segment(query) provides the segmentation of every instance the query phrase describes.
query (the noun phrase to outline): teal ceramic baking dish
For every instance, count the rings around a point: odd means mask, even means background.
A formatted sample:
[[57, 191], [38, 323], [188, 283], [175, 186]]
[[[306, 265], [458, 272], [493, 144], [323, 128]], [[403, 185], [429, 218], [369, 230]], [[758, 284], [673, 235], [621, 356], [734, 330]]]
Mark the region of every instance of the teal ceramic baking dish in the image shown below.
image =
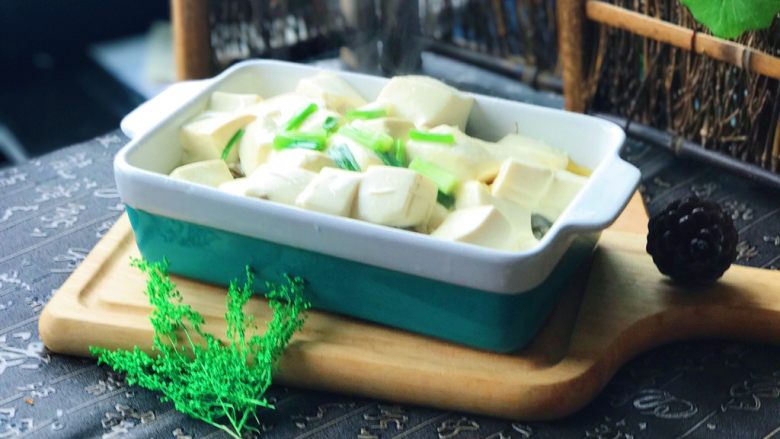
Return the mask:
[[[517, 130], [567, 151], [576, 161], [595, 170], [589, 182], [534, 249], [521, 252], [502, 251], [440, 240], [420, 234], [235, 195], [166, 177], [182, 158], [177, 133], [184, 122], [202, 111], [212, 90], [255, 92], [267, 97], [292, 90], [299, 79], [317, 73], [316, 67], [273, 61], [252, 61], [239, 64], [183, 94], [181, 88], [166, 93], [132, 113], [122, 126], [134, 139], [118, 153], [115, 162], [116, 183], [129, 214], [139, 249], [145, 258], [152, 260], [168, 259], [172, 273], [220, 285], [242, 277], [244, 266], [249, 265], [264, 279], [277, 280], [284, 274], [300, 276], [307, 281], [307, 293], [314, 307], [486, 350], [505, 352], [520, 349], [533, 338], [578, 267], [589, 257], [601, 231], [620, 214], [638, 183], [639, 171], [618, 156], [625, 135], [616, 125], [586, 116], [477, 95], [466, 131], [490, 141]], [[377, 94], [387, 79], [348, 73], [338, 73], [369, 100]]]

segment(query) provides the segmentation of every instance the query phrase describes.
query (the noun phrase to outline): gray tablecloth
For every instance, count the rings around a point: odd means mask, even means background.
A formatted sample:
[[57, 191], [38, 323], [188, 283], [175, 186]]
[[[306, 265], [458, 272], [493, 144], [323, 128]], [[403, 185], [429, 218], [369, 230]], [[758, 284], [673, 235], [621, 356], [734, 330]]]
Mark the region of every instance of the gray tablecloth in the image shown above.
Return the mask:
[[[180, 415], [146, 390], [126, 386], [121, 377], [87, 359], [76, 358], [48, 353], [38, 339], [37, 321], [41, 308], [123, 211], [114, 185], [111, 163], [113, 155], [127, 140], [120, 132], [113, 132], [88, 142], [70, 147], [16, 168], [0, 170], [0, 437], [156, 437], [222, 437], [213, 428]], [[585, 438], [780, 437], [780, 348], [740, 342], [710, 341], [671, 345], [651, 351], [625, 365], [597, 399], [578, 414], [555, 422], [512, 423], [490, 418], [276, 386], [272, 391], [278, 410], [261, 414], [267, 438], [337, 437], [342, 438]], [[780, 203], [776, 197], [722, 172], [672, 160], [670, 156], [632, 141], [624, 154], [644, 170], [643, 190], [653, 212], [675, 198], [691, 192], [714, 199], [729, 209], [741, 231], [739, 263], [775, 268], [780, 264]]]

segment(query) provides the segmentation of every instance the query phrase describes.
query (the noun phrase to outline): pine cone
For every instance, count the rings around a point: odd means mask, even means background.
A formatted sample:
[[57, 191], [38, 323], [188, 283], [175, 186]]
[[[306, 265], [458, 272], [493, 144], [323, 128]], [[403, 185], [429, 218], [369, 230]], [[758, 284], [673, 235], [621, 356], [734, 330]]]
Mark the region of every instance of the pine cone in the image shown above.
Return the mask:
[[735, 259], [738, 234], [731, 218], [715, 203], [701, 200], [693, 196], [670, 203], [662, 212], [650, 219], [646, 250], [653, 258], [654, 263], [662, 273], [681, 283], [711, 283], [721, 277]]

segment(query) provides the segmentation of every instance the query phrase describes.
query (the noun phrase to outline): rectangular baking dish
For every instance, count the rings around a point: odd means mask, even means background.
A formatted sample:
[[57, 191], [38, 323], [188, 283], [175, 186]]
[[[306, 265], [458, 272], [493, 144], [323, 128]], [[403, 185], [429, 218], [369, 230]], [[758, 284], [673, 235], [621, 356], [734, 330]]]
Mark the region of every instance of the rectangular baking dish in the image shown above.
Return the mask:
[[[425, 235], [230, 194], [211, 188], [172, 179], [166, 176], [180, 161], [179, 128], [189, 119], [203, 111], [213, 90], [256, 93], [266, 97], [293, 90], [299, 79], [318, 73], [315, 67], [284, 62], [263, 60], [242, 62], [185, 93], [173, 91], [160, 95], [127, 117], [122, 127], [134, 137], [117, 155], [114, 164], [116, 182], [131, 221], [139, 249], [148, 260], [168, 259], [173, 273], [225, 286], [231, 279], [242, 278], [244, 266], [249, 264], [262, 279], [277, 280], [287, 273], [305, 278], [308, 296], [315, 307], [483, 349], [503, 352], [516, 350], [526, 345], [541, 326], [573, 273], [592, 251], [602, 230], [617, 218], [638, 184], [639, 171], [618, 156], [626, 135], [616, 125], [593, 117], [477, 95], [467, 128], [468, 134], [493, 141], [510, 132], [519, 132], [567, 151], [576, 162], [595, 170], [589, 182], [534, 249], [521, 252], [503, 251], [435, 239]], [[388, 79], [352, 73], [337, 72], [370, 101]]]

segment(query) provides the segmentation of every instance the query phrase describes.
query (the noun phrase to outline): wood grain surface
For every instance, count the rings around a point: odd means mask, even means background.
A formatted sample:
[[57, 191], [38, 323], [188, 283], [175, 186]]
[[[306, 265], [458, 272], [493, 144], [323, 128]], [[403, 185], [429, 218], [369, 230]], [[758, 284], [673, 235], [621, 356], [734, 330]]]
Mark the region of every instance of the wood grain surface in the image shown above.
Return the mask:
[[[613, 227], [604, 232], [590, 267], [586, 267], [572, 285], [588, 285], [584, 288], [573, 287], [562, 298], [542, 331], [528, 348], [514, 354], [497, 354], [476, 350], [332, 314], [312, 311], [304, 328], [288, 349], [279, 368], [278, 381], [291, 385], [522, 420], [540, 420], [560, 417], [578, 410], [594, 398], [621, 365], [640, 352], [666, 342], [697, 337], [732, 337], [780, 342], [780, 272], [734, 266], [717, 285], [696, 291], [682, 291], [659, 274], [644, 250], [646, 217], [638, 195]], [[53, 297], [42, 313], [39, 325], [41, 337], [51, 351], [86, 356], [90, 345], [129, 349], [136, 345], [148, 350], [152, 336], [142, 274], [128, 266], [128, 258], [138, 254], [127, 218], [123, 216]], [[184, 298], [205, 316], [210, 331], [223, 334], [224, 289], [175, 277]], [[270, 315], [262, 299], [253, 299], [248, 305], [261, 321]]]

